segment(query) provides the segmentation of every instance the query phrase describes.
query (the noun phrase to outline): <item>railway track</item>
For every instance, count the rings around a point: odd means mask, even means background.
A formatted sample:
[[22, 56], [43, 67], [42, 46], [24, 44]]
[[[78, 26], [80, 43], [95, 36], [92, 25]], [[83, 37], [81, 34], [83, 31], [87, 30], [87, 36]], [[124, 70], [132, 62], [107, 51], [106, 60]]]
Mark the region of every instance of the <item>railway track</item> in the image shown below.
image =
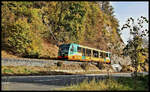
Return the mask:
[[52, 60], [37, 59], [33, 59], [23, 58], [15, 59], [17, 58], [2, 58], [1, 60], [2, 66], [19, 66], [23, 65], [30, 66], [39, 66], [43, 67], [44, 66], [48, 66], [53, 65], [59, 62], [63, 62], [65, 64], [80, 64], [84, 62], [71, 61], [63, 60], [59, 60], [53, 59], [55, 60], [50, 59]]

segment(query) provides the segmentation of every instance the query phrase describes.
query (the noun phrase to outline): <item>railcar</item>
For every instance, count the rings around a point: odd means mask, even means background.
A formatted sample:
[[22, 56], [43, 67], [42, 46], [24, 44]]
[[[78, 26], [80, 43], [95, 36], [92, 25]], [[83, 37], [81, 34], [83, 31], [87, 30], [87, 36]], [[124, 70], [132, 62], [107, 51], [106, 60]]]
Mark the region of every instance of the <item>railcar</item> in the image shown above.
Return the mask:
[[110, 52], [103, 51], [98, 49], [92, 48], [85, 46], [73, 43], [69, 44], [63, 44], [59, 46], [58, 57], [60, 59], [74, 60], [81, 61], [91, 61], [95, 62], [106, 63], [110, 64], [111, 62], [111, 58], [110, 60], [111, 54]]

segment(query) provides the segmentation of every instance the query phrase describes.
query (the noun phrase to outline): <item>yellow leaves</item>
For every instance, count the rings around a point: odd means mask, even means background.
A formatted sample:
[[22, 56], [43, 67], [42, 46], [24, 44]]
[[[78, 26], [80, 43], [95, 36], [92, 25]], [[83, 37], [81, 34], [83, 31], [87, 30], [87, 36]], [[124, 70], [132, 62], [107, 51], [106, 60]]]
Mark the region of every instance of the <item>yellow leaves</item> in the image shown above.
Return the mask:
[[55, 7], [56, 6], [58, 2], [51, 2], [51, 4], [50, 2], [51, 6]]
[[140, 63], [144, 63], [144, 62], [146, 58], [147, 57], [141, 54], [143, 53], [138, 53], [138, 58], [137, 58], [139, 62]]
[[[12, 43], [18, 43], [20, 44], [20, 48], [25, 49], [27, 49], [27, 52], [38, 52], [40, 47], [42, 36], [48, 39], [53, 36], [49, 33], [49, 31], [48, 27], [42, 22], [48, 23], [51, 28], [52, 33], [53, 32], [57, 39], [64, 39], [64, 41], [68, 42], [75, 41], [73, 42], [82, 41], [89, 41], [89, 40], [94, 42], [98, 37], [101, 30], [103, 25], [106, 24], [111, 25], [110, 17], [107, 15], [105, 13], [103, 17], [103, 13], [100, 9], [99, 6], [100, 5], [95, 2], [48, 2], [43, 1], [39, 2], [11, 2], [11, 5], [5, 5], [8, 4], [4, 2], [2, 8], [2, 15], [4, 19], [2, 19], [2, 23], [4, 27], [7, 23], [3, 23], [3, 21], [7, 21], [7, 19], [12, 19], [10, 23], [17, 25], [17, 28], [13, 28], [13, 31], [18, 30], [22, 30], [20, 31], [22, 32], [18, 31], [15, 33], [13, 33], [14, 37], [12, 41]], [[18, 40], [18, 33], [21, 39], [16, 42], [14, 42], [17, 37]], [[40, 33], [44, 33], [45, 34], [40, 34]], [[30, 40], [29, 44], [28, 40]], [[67, 34], [64, 33], [67, 32]], [[105, 19], [104, 21], [102, 20]], [[26, 40], [21, 40], [24, 39]]]
[[19, 28], [23, 28], [22, 32], [24, 30], [25, 31], [29, 31], [30, 29], [30, 27], [28, 23], [27, 22], [27, 18], [23, 17], [24, 18], [19, 18], [15, 23], [17, 27], [17, 24]]

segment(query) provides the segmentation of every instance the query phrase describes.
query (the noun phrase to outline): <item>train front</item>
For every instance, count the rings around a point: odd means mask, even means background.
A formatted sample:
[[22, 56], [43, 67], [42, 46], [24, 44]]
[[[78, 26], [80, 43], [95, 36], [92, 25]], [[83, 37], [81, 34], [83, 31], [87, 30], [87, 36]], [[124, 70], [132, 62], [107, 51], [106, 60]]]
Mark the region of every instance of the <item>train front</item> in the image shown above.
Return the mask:
[[68, 59], [68, 56], [70, 44], [64, 44], [59, 46], [58, 59]]

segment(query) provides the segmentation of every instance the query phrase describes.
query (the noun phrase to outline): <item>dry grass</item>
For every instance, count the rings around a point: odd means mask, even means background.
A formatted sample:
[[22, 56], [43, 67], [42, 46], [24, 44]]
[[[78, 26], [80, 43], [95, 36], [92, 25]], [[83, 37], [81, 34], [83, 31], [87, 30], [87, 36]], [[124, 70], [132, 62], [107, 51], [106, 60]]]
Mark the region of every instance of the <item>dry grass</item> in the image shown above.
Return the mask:
[[41, 71], [45, 71], [45, 69], [44, 68], [36, 67], [31, 67], [27, 66], [29, 67], [25, 66], [15, 66], [17, 67], [13, 66], [2, 66], [2, 75], [12, 75], [19, 74], [23, 74], [27, 75], [25, 74], [39, 73]]
[[14, 55], [11, 53], [4, 50], [2, 50], [1, 53], [1, 57], [4, 58], [19, 58], [19, 57]]
[[2, 75], [48, 75], [46, 74], [50, 75], [65, 74], [70, 74], [72, 73], [68, 73], [59, 71], [53, 71], [56, 69], [53, 69], [57, 67], [35, 67], [31, 66], [33, 67], [29, 66], [15, 66], [17, 67], [13, 66], [2, 66], [1, 72], [2, 70]]
[[[122, 70], [120, 71], [125, 72], [134, 72], [135, 70], [135, 68], [133, 66], [129, 65], [128, 66], [124, 65], [122, 66]], [[138, 72], [144, 72], [142, 71], [147, 72], [149, 71], [149, 66], [146, 62], [146, 66], [145, 64], [144, 67], [138, 66]]]
[[112, 79], [107, 79], [99, 81], [97, 81], [94, 79], [89, 82], [88, 81], [86, 78], [83, 82], [76, 85], [71, 85], [68, 87], [61, 89], [62, 90], [71, 90], [71, 91], [75, 90], [80, 91], [85, 90], [83, 91], [97, 90], [98, 91], [99, 90], [103, 91], [110, 90], [123, 90], [130, 89], [126, 87], [121, 84], [120, 84], [116, 81]]
[[[58, 47], [55, 45], [51, 44], [51, 43], [44, 40], [41, 44], [42, 44], [43, 49], [41, 51], [39, 58], [44, 58], [42, 59], [46, 58], [44, 59], [51, 58], [56, 58], [58, 55]], [[20, 55], [20, 57], [15, 55], [10, 52], [3, 50], [1, 51], [2, 57], [3, 58], [22, 58]]]
[[89, 91], [93, 90], [97, 91], [95, 90], [99, 91], [97, 90], [102, 91], [131, 91], [133, 90], [140, 91], [138, 90], [143, 91], [148, 91], [148, 76], [139, 76], [140, 78], [135, 81], [137, 81], [136, 88], [135, 90], [134, 87], [134, 82], [132, 78], [121, 78], [117, 79], [107, 78], [103, 80], [99, 80], [97, 81], [94, 79], [90, 81], [89, 81], [86, 79], [81, 83], [75, 85], [71, 85], [67, 87], [59, 89], [60, 90], [73, 91], [77, 90], [78, 91]]
[[41, 57], [42, 58], [54, 58], [58, 56], [58, 47], [55, 45], [54, 45], [49, 42], [45, 40], [44, 39], [43, 43], [41, 43], [43, 48], [41, 52], [40, 58]]
[[82, 65], [76, 64], [70, 64], [72, 65], [63, 64], [60, 66], [59, 67], [56, 63], [56, 65], [48, 66], [41, 67], [35, 66], [2, 66], [1, 71], [2, 71], [2, 75], [14, 75], [18, 74], [16, 75], [22, 74], [26, 75], [35, 74], [39, 75], [42, 74], [54, 74], [56, 73], [57, 75], [57, 72], [62, 72], [63, 75], [63, 73], [66, 74], [66, 73], [73, 74], [95, 74], [106, 73], [109, 71], [105, 70], [100, 70], [94, 65], [90, 64], [88, 65], [88, 69], [84, 69], [80, 66]]

